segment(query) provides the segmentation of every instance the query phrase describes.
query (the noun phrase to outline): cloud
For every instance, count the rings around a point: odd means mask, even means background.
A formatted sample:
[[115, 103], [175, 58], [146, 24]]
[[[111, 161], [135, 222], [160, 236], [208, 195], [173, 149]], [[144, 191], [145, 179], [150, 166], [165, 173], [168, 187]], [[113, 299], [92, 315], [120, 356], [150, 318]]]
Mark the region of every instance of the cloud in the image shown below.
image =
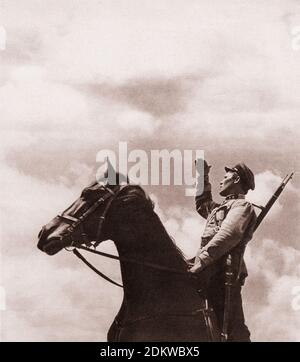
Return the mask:
[[[88, 119], [88, 109], [85, 99], [77, 92], [71, 88], [65, 85], [48, 82], [45, 76], [42, 68], [30, 66], [20, 66], [13, 71], [9, 82], [0, 88], [2, 103], [1, 107], [2, 123], [3, 127], [10, 129], [29, 130], [33, 129], [43, 131], [56, 129], [60, 127], [61, 132], [78, 126], [83, 119]], [[18, 107], [13, 106], [18, 103]]]
[[[282, 177], [275, 175], [270, 171], [266, 171], [262, 173], [255, 176], [256, 187], [255, 190], [249, 190], [247, 197], [248, 200], [255, 204], [259, 206], [265, 206], [274, 193], [282, 182]], [[272, 207], [268, 215], [267, 220], [272, 222], [273, 217], [281, 211], [283, 207], [279, 199]], [[259, 213], [261, 211], [258, 209], [255, 210]]]
[[247, 321], [252, 331], [253, 339], [257, 341], [294, 341], [298, 340], [299, 320], [299, 312], [292, 308], [293, 293], [292, 295], [293, 288], [299, 285], [300, 277], [300, 252], [292, 247], [280, 245], [278, 241], [268, 239], [264, 239], [249, 245], [245, 255], [249, 273], [248, 281], [244, 289], [244, 302]]
[[[3, 23], [7, 28], [9, 33], [16, 33], [23, 41], [22, 48], [31, 49], [33, 41], [27, 41], [24, 34], [31, 32], [38, 41], [39, 47], [33, 51], [41, 53], [40, 62], [44, 64], [53, 77], [65, 80], [122, 80], [150, 75], [172, 77], [196, 70], [215, 68], [219, 71], [225, 67], [232, 73], [239, 74], [242, 67], [252, 79], [253, 74], [262, 76], [260, 64], [252, 60], [257, 56], [270, 64], [262, 70], [273, 72], [278, 64], [282, 65], [287, 61], [292, 64], [289, 58], [282, 51], [283, 46], [288, 53], [291, 40], [282, 17], [296, 9], [293, 2], [271, 4], [267, 2], [242, 3], [235, 1], [225, 4], [221, 1], [214, 1], [201, 4], [193, 0], [187, 2], [166, 0], [159, 3], [140, 1], [124, 1], [115, 3], [91, 1], [87, 4], [81, 1], [74, 4], [68, 1], [61, 2], [53, 1], [47, 5], [47, 12], [35, 1], [28, 1], [24, 4], [19, 4], [14, 1], [6, 2], [3, 7]], [[20, 53], [20, 47], [14, 44], [16, 54]], [[281, 68], [289, 72], [286, 62]], [[276, 79], [285, 77], [278, 71]], [[292, 69], [297, 69], [294, 61]], [[274, 33], [278, 41], [274, 42]], [[260, 13], [256, 12], [259, 5]]]
[[159, 128], [160, 121], [152, 117], [146, 113], [136, 111], [128, 110], [128, 112], [124, 112], [118, 117], [117, 121], [117, 125], [120, 129], [129, 131], [133, 130], [145, 132], [143, 133], [151, 135]]
[[156, 117], [166, 116], [175, 114], [183, 109], [188, 100], [187, 98], [193, 85], [194, 80], [192, 76], [183, 76], [185, 77], [169, 78], [164, 78], [132, 79], [120, 84], [104, 84], [106, 83], [84, 85], [80, 87], [92, 96], [97, 97], [107, 97], [119, 102], [128, 104], [140, 110], [148, 112]]
[[[100, 279], [86, 268], [77, 262], [72, 255], [68, 255], [70, 267], [66, 267], [62, 262], [54, 263], [46, 257], [42, 258], [37, 250], [24, 257], [5, 257], [4, 272], [1, 281], [5, 287], [6, 293], [7, 308], [2, 314], [2, 323], [1, 332], [3, 340], [32, 341], [102, 341], [106, 339], [106, 334], [114, 316], [118, 311], [122, 299], [122, 291], [108, 284]], [[102, 270], [106, 268], [102, 266]]]
[[[5, 181], [1, 189], [1, 224], [2, 228], [1, 249], [1, 276], [0, 285], [4, 288], [6, 295], [6, 309], [1, 312], [1, 339], [9, 341], [70, 341], [74, 340], [91, 341], [105, 340], [107, 331], [121, 303], [123, 293], [99, 279], [69, 253], [63, 252], [55, 258], [50, 258], [40, 252], [36, 247], [38, 230], [59, 212], [63, 210], [76, 199], [85, 183], [84, 177], [77, 177], [75, 185], [70, 186], [63, 179], [60, 184], [40, 180], [2, 165], [2, 175]], [[101, 269], [106, 270], [115, 280], [120, 280], [119, 264], [104, 260], [101, 264]], [[103, 245], [103, 250], [116, 254], [116, 249], [110, 241]], [[80, 164], [72, 164], [71, 172], [76, 173], [85, 170], [85, 166]], [[98, 259], [88, 256], [95, 265], [100, 264]], [[84, 320], [86, 327], [81, 326]], [[98, 306], [95, 300], [99, 299]]]
[[[291, 29], [290, 14], [297, 13], [295, 1], [253, 1], [249, 2], [216, 0], [208, 2], [172, 0], [154, 2], [149, 0], [111, 1], [47, 1], [29, 0], [24, 2], [12, 0], [1, 2], [0, 23], [7, 30], [7, 48], [0, 52], [1, 178], [1, 283], [7, 291], [7, 309], [2, 314], [2, 340], [105, 340], [107, 329], [120, 306], [121, 292], [99, 280], [64, 251], [52, 259], [36, 251], [36, 236], [41, 226], [71, 203], [95, 174], [97, 151], [106, 148], [117, 151], [119, 141], [128, 141], [128, 149], [141, 149], [148, 152], [152, 149], [204, 149], [206, 157], [212, 165], [211, 178], [216, 199], [216, 182], [222, 178], [225, 164], [243, 161], [256, 173], [256, 190], [248, 195], [255, 203], [264, 204], [275, 190], [286, 172], [299, 169], [299, 54], [291, 46]], [[254, 340], [296, 340], [299, 328], [296, 312], [290, 308], [291, 288], [299, 283], [299, 182], [297, 173], [275, 205], [250, 244], [246, 255], [249, 268], [249, 277], [244, 292], [245, 309]], [[183, 187], [145, 187], [156, 200], [156, 209], [170, 234], [189, 258], [198, 248], [205, 221], [195, 212], [193, 199], [185, 197]], [[101, 268], [118, 281], [120, 277], [119, 264], [101, 260]], [[102, 244], [103, 250], [117, 253], [112, 242]], [[91, 256], [96, 265], [100, 260]]]
[[[51, 82], [45, 73], [43, 68], [34, 66], [18, 66], [11, 73], [10, 81], [0, 88], [2, 102], [1, 107], [2, 121], [3, 127], [7, 129], [35, 131], [58, 131], [62, 134], [68, 131], [68, 135], [83, 132], [83, 128], [87, 129], [87, 135], [93, 128], [93, 132], [98, 131], [100, 136], [102, 132], [113, 132], [118, 126], [118, 121], [122, 126], [122, 130], [127, 128], [128, 114], [132, 113], [132, 117], [139, 120], [128, 125], [128, 129], [131, 131], [136, 129], [141, 132], [151, 133], [151, 130], [155, 128], [152, 123], [158, 122], [146, 113], [140, 112], [133, 110], [128, 107], [115, 104], [102, 98], [98, 97], [96, 101], [87, 99], [84, 95], [73, 87], [59, 83]], [[13, 107], [14, 104], [18, 104], [17, 108]], [[126, 118], [123, 123], [122, 118]]]
[[187, 258], [192, 258], [196, 253], [200, 245], [201, 236], [204, 229], [205, 224], [205, 220], [203, 219], [196, 213], [187, 208], [183, 208], [178, 206], [167, 207], [164, 211], [161, 209], [159, 201], [157, 196], [153, 193], [149, 195], [154, 202], [155, 206], [155, 211], [161, 219], [166, 229], [169, 234], [173, 239], [176, 244], [183, 252]]

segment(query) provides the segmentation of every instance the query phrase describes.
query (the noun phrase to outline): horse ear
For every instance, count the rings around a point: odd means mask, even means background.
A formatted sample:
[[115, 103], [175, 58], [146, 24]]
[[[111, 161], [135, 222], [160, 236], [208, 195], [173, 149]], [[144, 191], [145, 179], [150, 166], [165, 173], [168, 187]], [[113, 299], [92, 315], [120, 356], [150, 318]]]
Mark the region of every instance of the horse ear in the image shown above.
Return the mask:
[[[110, 184], [110, 181], [115, 181], [116, 177], [116, 171], [114, 167], [111, 163], [108, 157], [107, 156], [106, 163], [106, 169], [104, 173], [105, 178], [107, 179], [109, 184]], [[112, 180], [111, 178], [112, 176]]]
[[97, 173], [96, 178], [98, 184], [107, 185], [115, 185], [117, 184], [116, 179], [116, 173], [115, 169], [111, 163], [108, 157], [106, 157], [105, 161]]
[[115, 185], [130, 184], [128, 176], [126, 176], [116, 171], [115, 167], [113, 165], [110, 161], [108, 157], [107, 157], [102, 169], [102, 173], [101, 174], [97, 176], [97, 182], [106, 185]]

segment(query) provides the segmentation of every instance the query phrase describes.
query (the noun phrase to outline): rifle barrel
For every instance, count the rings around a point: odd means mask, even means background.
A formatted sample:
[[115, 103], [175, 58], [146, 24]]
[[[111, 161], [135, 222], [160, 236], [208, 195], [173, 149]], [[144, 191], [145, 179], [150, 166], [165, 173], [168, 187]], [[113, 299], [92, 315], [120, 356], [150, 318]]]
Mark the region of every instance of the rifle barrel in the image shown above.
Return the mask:
[[280, 185], [260, 213], [257, 218], [256, 224], [254, 230], [255, 231], [261, 223], [269, 211], [270, 209], [278, 198], [286, 186], [287, 184], [293, 176], [294, 172], [293, 171], [290, 175], [286, 175], [282, 181]]

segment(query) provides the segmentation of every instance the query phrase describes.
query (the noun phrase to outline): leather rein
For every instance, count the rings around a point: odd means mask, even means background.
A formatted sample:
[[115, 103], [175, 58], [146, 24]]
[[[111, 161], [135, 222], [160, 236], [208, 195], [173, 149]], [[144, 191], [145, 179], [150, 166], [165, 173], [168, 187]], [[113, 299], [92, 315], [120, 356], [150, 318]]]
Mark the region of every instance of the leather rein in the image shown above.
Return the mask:
[[[117, 191], [115, 192], [103, 185], [102, 187], [107, 191], [107, 194], [98, 199], [93, 205], [78, 218], [64, 213], [57, 216], [61, 219], [70, 223], [70, 225], [67, 231], [72, 241], [70, 247], [65, 247], [66, 250], [73, 253], [98, 275], [107, 281], [122, 288], [124, 287], [101, 272], [90, 263], [84, 257], [77, 249], [81, 249], [92, 253], [112, 259], [145, 266], [158, 270], [187, 275], [186, 271], [176, 269], [149, 262], [137, 260], [133, 258], [121, 257], [108, 253], [97, 251], [96, 249], [99, 244], [103, 225], [110, 207], [112, 203], [124, 188], [128, 187], [130, 185], [121, 185]], [[108, 200], [108, 201], [103, 212], [99, 217], [99, 221], [97, 229], [96, 240], [94, 242], [89, 240], [87, 235], [84, 230], [84, 220], [94, 212], [103, 203]], [[85, 246], [84, 246], [73, 240], [72, 235], [76, 227], [79, 227]], [[73, 250], [68, 248], [73, 247]], [[94, 249], [90, 248], [91, 245]]]

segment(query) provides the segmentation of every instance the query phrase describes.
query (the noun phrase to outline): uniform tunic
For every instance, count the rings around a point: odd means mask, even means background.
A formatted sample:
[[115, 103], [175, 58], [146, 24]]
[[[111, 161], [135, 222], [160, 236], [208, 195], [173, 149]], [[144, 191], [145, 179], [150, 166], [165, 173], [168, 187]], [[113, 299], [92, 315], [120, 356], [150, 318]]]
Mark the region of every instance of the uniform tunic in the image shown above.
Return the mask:
[[217, 204], [212, 200], [211, 187], [207, 176], [204, 186], [204, 192], [195, 198], [197, 212], [203, 217], [207, 219], [207, 221], [201, 241], [201, 245], [195, 259], [195, 264], [201, 259], [201, 264], [205, 266], [211, 265], [214, 269], [213, 275], [210, 280], [208, 290], [208, 297], [216, 313], [220, 328], [222, 328], [225, 294], [225, 264], [229, 251], [232, 258], [232, 265], [234, 272], [236, 281], [232, 291], [229, 327], [229, 340], [242, 341], [250, 341], [250, 334], [244, 322], [244, 318], [241, 295], [241, 287], [247, 274], [247, 270], [243, 258], [244, 249], [248, 241], [251, 240], [256, 220], [256, 215], [252, 204], [246, 201], [244, 195], [230, 195], [226, 197], [223, 203]]

